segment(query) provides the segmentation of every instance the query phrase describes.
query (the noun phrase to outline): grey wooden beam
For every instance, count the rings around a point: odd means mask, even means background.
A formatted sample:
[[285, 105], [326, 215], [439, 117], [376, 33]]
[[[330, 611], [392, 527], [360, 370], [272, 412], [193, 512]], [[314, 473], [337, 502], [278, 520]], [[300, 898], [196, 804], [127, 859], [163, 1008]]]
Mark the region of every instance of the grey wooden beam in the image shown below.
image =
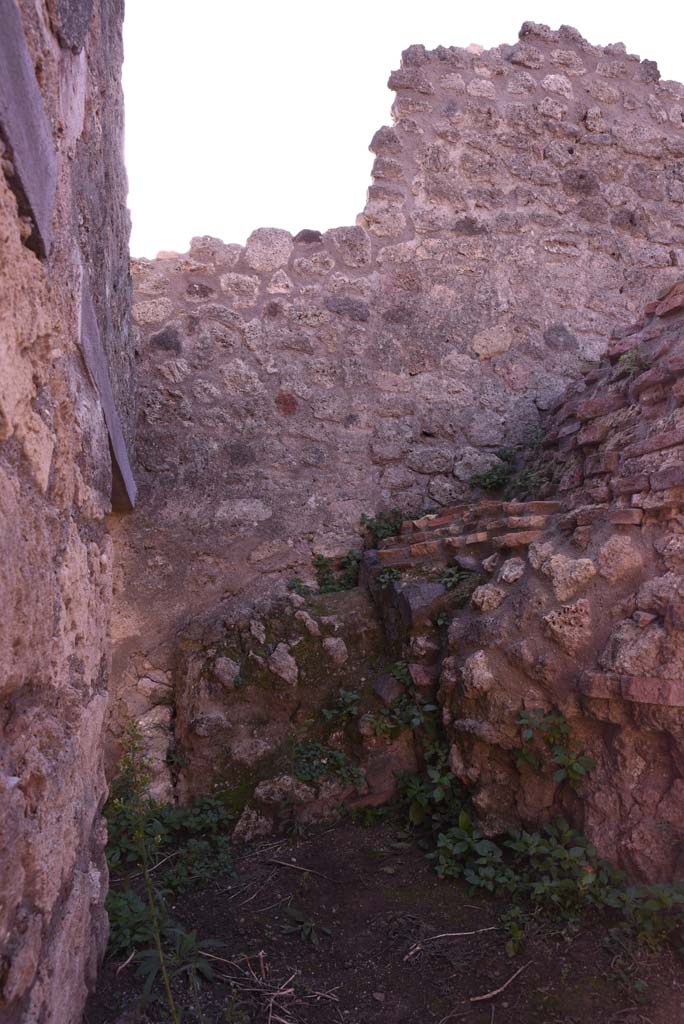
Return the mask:
[[0, 0], [0, 130], [14, 168], [10, 183], [17, 197], [21, 214], [30, 216], [33, 223], [33, 231], [28, 243], [42, 258], [49, 253], [57, 176], [57, 164], [50, 125], [48, 121], [25, 36], [16, 0]]
[[106, 356], [103, 347], [87, 275], [84, 271], [82, 287], [81, 326], [81, 346], [88, 370], [98, 393], [109, 435], [112, 464], [112, 507], [114, 511], [130, 511], [135, 505], [137, 489], [113, 395]]

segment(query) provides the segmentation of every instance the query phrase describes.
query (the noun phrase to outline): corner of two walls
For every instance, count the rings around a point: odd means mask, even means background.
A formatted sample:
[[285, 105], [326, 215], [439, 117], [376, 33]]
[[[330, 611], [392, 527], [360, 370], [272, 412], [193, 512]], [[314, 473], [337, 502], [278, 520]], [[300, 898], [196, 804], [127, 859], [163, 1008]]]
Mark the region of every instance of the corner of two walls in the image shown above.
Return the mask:
[[623, 46], [592, 47], [574, 29], [551, 30], [526, 22], [516, 45], [489, 50], [412, 46], [388, 82], [394, 91], [393, 126], [379, 129], [370, 146], [376, 157], [367, 203], [356, 225], [320, 232], [258, 229], [243, 247], [198, 237], [187, 254], [133, 261], [138, 338], [140, 510], [115, 530], [118, 559], [111, 739], [125, 714], [141, 717], [159, 764], [158, 794], [172, 793], [163, 758], [174, 725], [168, 703], [181, 631], [189, 619], [208, 613], [233, 617], [283, 591], [288, 576], [310, 577], [313, 554], [336, 555], [359, 543], [359, 516], [392, 505], [410, 511], [467, 498], [469, 477], [493, 464], [497, 447], [525, 442], [566, 385], [599, 359], [615, 326], [636, 318], [647, 298], [679, 278], [684, 257], [684, 86], [660, 81], [655, 64], [626, 53]]

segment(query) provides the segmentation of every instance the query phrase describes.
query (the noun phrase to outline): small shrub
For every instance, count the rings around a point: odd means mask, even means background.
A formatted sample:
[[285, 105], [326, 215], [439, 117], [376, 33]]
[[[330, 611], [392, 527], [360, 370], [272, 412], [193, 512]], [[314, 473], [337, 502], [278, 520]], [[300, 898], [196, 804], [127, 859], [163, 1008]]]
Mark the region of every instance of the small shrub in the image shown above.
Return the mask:
[[288, 590], [298, 594], [301, 596], [310, 596], [313, 592], [312, 588], [305, 584], [300, 577], [293, 577], [288, 580], [286, 585]]
[[[105, 905], [109, 920], [109, 931], [108, 954], [115, 958], [126, 958], [133, 951], [151, 945], [154, 941], [154, 927], [148, 903], [144, 900], [132, 889], [126, 889], [122, 891], [112, 890], [108, 893]], [[161, 921], [164, 916], [163, 907], [158, 903], [158, 913]]]
[[321, 593], [337, 592], [352, 589], [358, 586], [359, 569], [361, 558], [361, 553], [355, 550], [351, 550], [339, 560], [337, 567], [334, 560], [321, 555], [314, 557], [313, 564], [319, 589]]
[[298, 745], [295, 749], [294, 775], [302, 782], [317, 782], [327, 776], [334, 775], [346, 784], [359, 785], [363, 779], [363, 775], [359, 768], [349, 763], [343, 753], [323, 745], [315, 741], [309, 741]]
[[469, 484], [473, 487], [479, 487], [485, 490], [500, 490], [509, 483], [515, 472], [515, 453], [513, 449], [507, 448], [500, 448], [494, 453], [499, 461], [486, 471], [470, 477]]
[[338, 692], [337, 702], [333, 708], [323, 709], [322, 713], [323, 717], [326, 721], [335, 721], [344, 724], [358, 717], [360, 712], [359, 707], [361, 699], [360, 693], [340, 688]]
[[594, 760], [582, 751], [572, 750], [568, 745], [570, 725], [560, 712], [546, 712], [542, 709], [535, 709], [531, 711], [521, 711], [518, 717], [518, 722], [523, 745], [515, 751], [516, 765], [519, 769], [526, 765], [539, 772], [543, 766], [543, 752], [534, 747], [535, 739], [540, 738], [544, 746], [548, 750], [552, 762], [556, 767], [553, 777], [557, 784], [567, 780], [573, 789], [577, 790], [581, 781], [595, 766]]
[[399, 535], [404, 517], [400, 509], [394, 508], [388, 511], [383, 511], [372, 517], [363, 514], [360, 521], [362, 526], [366, 527], [370, 533], [374, 543], [377, 547], [378, 542], [387, 538]]
[[387, 587], [393, 582], [399, 581], [401, 578], [401, 572], [395, 568], [387, 568], [380, 572], [377, 578], [379, 585], [383, 589]]
[[638, 347], [634, 347], [619, 357], [617, 365], [618, 371], [620, 376], [624, 375], [630, 378], [634, 377], [640, 372], [649, 368], [651, 362], [646, 355]]
[[482, 583], [482, 574], [454, 566], [446, 569], [440, 577], [440, 581], [451, 593], [450, 607], [460, 608], [466, 606], [469, 602], [475, 589]]
[[330, 929], [320, 926], [314, 921], [300, 908], [292, 904], [286, 908], [285, 913], [294, 923], [284, 926], [282, 930], [284, 934], [295, 934], [301, 939], [310, 943], [315, 947], [320, 946], [320, 934], [328, 936], [332, 935]]

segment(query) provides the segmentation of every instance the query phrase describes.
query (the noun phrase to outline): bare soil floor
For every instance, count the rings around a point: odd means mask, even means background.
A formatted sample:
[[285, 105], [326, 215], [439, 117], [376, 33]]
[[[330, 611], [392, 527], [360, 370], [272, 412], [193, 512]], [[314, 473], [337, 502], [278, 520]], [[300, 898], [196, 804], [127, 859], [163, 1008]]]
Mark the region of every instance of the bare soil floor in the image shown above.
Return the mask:
[[[420, 848], [395, 824], [380, 823], [366, 829], [349, 823], [318, 831], [303, 839], [267, 842], [244, 848], [236, 855], [236, 876], [216, 877], [211, 887], [175, 899], [172, 913], [185, 929], [197, 931], [199, 940], [219, 940], [222, 945], [206, 947], [217, 977], [201, 986], [197, 1006], [183, 983], [173, 985], [186, 1022], [213, 1024], [445, 1024], [457, 1021], [475, 1024], [680, 1024], [684, 1019], [684, 969], [677, 955], [620, 944], [604, 925], [583, 925], [578, 931], [565, 921], [534, 923], [521, 952], [510, 958], [505, 950], [507, 936], [498, 923], [506, 904], [471, 894], [459, 883], [439, 880]], [[136, 1009], [142, 983], [135, 975], [135, 964], [106, 961], [97, 990], [87, 1006], [83, 1024], [166, 1024], [170, 1019], [159, 983], [144, 1013]], [[468, 933], [439, 938], [444, 933]]]

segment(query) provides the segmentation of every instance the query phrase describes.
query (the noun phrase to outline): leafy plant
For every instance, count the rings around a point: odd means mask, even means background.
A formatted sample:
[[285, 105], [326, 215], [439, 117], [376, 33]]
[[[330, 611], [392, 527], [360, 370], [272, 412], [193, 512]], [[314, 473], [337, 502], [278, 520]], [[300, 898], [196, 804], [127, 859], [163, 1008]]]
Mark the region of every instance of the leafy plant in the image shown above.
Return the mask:
[[[161, 973], [168, 1006], [174, 1024], [180, 1024], [180, 1017], [172, 992], [163, 947], [161, 922], [151, 878], [147, 831], [149, 802], [148, 788], [151, 777], [149, 764], [144, 755], [142, 734], [139, 724], [131, 720], [127, 725], [122, 744], [121, 769], [119, 779], [119, 795], [114, 796], [115, 806], [123, 813], [131, 828], [130, 840], [126, 842], [126, 851], [135, 851], [140, 861], [149, 911], [151, 929], [158, 964], [156, 974]], [[153, 977], [150, 987], [155, 982]]]
[[327, 593], [353, 589], [358, 585], [359, 568], [361, 559], [361, 552], [354, 550], [350, 550], [336, 562], [332, 559], [319, 555], [314, 558], [313, 564], [320, 593]]
[[480, 573], [462, 569], [455, 565], [444, 570], [440, 577], [440, 581], [451, 593], [450, 607], [464, 607], [469, 601], [474, 591], [480, 584], [482, 577]]
[[306, 585], [300, 577], [292, 577], [286, 582], [287, 589], [301, 596], [310, 596], [313, 592], [312, 588]]
[[397, 736], [404, 728], [423, 729], [434, 735], [436, 728], [435, 716], [440, 708], [428, 697], [418, 693], [406, 662], [401, 661], [394, 664], [391, 674], [405, 687], [405, 692], [388, 706], [364, 717], [371, 722], [376, 736], [384, 735]]
[[313, 946], [318, 947], [320, 944], [320, 934], [328, 936], [332, 935], [330, 929], [318, 925], [306, 915], [306, 913], [300, 908], [292, 904], [286, 908], [285, 913], [292, 919], [293, 923], [282, 928], [284, 934], [296, 934], [304, 941], [310, 942]]
[[[105, 904], [109, 920], [109, 933], [108, 954], [116, 958], [125, 958], [132, 952], [150, 944], [154, 941], [154, 931], [149, 905], [132, 889], [126, 889], [122, 891], [112, 890], [108, 893]], [[157, 911], [160, 922], [163, 917], [163, 908], [158, 906]]]
[[548, 471], [528, 467], [524, 467], [512, 477], [506, 492], [507, 496], [520, 495], [533, 497], [539, 493], [544, 485], [548, 483]]
[[558, 747], [553, 750], [553, 761], [558, 767], [553, 776], [555, 782], [561, 782], [567, 780], [572, 788], [576, 791], [580, 783], [587, 774], [595, 768], [595, 761], [588, 755]]
[[[180, 928], [173, 928], [170, 933], [170, 940], [163, 954], [160, 947], [154, 946], [143, 951], [138, 958], [137, 976], [145, 980], [141, 999], [144, 1006], [149, 999], [155, 982], [159, 973], [168, 974], [169, 978], [185, 981], [192, 993], [195, 1001], [196, 1020], [201, 1021], [203, 1017], [198, 1002], [199, 988], [201, 981], [213, 981], [214, 973], [210, 963], [202, 953], [196, 931], [186, 932]], [[201, 942], [201, 947], [208, 948], [222, 946], [217, 940], [206, 939]]]
[[499, 922], [507, 937], [505, 945], [506, 952], [509, 957], [516, 955], [523, 949], [529, 921], [528, 915], [521, 905], [513, 904], [511, 908], [500, 915]]
[[309, 741], [298, 745], [295, 749], [294, 775], [302, 782], [316, 782], [327, 776], [334, 775], [346, 784], [359, 785], [363, 779], [363, 774], [358, 767], [350, 764], [343, 753], [325, 746], [315, 741]]
[[634, 347], [619, 357], [617, 365], [620, 375], [625, 375], [630, 378], [634, 377], [638, 373], [648, 368], [650, 363], [644, 352], [640, 351], [638, 347]]
[[515, 472], [515, 450], [503, 446], [495, 451], [498, 462], [492, 465], [488, 470], [470, 477], [469, 482], [472, 487], [480, 487], [485, 490], [500, 490], [509, 483]]
[[401, 579], [401, 572], [395, 568], [387, 568], [380, 572], [377, 578], [379, 584], [382, 589], [388, 587], [393, 582], [395, 582]]
[[[139, 975], [145, 978], [143, 997], [148, 998], [156, 979], [161, 976], [172, 1021], [179, 1024], [180, 1016], [171, 988], [171, 979], [185, 976], [196, 998], [200, 976], [208, 978], [209, 963], [198, 955], [196, 933], [186, 933], [171, 921], [165, 898], [169, 892], [178, 892], [209, 881], [219, 873], [233, 870], [229, 842], [229, 828], [235, 817], [217, 797], [203, 797], [187, 807], [164, 804], [149, 798], [150, 768], [143, 751], [140, 727], [132, 721], [126, 728], [119, 774], [112, 785], [110, 798], [105, 808], [109, 831], [108, 862], [115, 873], [136, 870], [126, 885], [141, 877], [146, 900], [130, 887], [121, 891], [111, 890], [106, 903], [110, 918], [109, 955], [119, 956], [136, 951]], [[213, 946], [213, 940], [205, 940], [201, 946]]]
[[453, 589], [465, 579], [470, 574], [466, 571], [459, 567], [449, 567], [444, 571], [440, 577], [440, 582], [449, 590]]
[[399, 535], [404, 517], [400, 509], [394, 508], [388, 511], [381, 511], [374, 518], [363, 514], [360, 519], [361, 525], [368, 529], [376, 546], [380, 540]]
[[543, 757], [534, 744], [538, 736], [550, 753], [551, 761], [557, 766], [553, 776], [555, 782], [559, 783], [567, 780], [572, 788], [576, 791], [582, 779], [596, 766], [594, 760], [584, 752], [570, 749], [568, 743], [570, 732], [570, 725], [560, 712], [546, 712], [542, 709], [535, 709], [531, 711], [521, 711], [518, 717], [518, 722], [523, 745], [515, 751], [516, 765], [520, 769], [526, 764], [538, 772], [543, 766]]
[[338, 691], [338, 697], [335, 706], [332, 708], [323, 709], [322, 714], [326, 721], [336, 721], [343, 725], [359, 716], [360, 711], [359, 708], [361, 697], [359, 693], [341, 688]]

